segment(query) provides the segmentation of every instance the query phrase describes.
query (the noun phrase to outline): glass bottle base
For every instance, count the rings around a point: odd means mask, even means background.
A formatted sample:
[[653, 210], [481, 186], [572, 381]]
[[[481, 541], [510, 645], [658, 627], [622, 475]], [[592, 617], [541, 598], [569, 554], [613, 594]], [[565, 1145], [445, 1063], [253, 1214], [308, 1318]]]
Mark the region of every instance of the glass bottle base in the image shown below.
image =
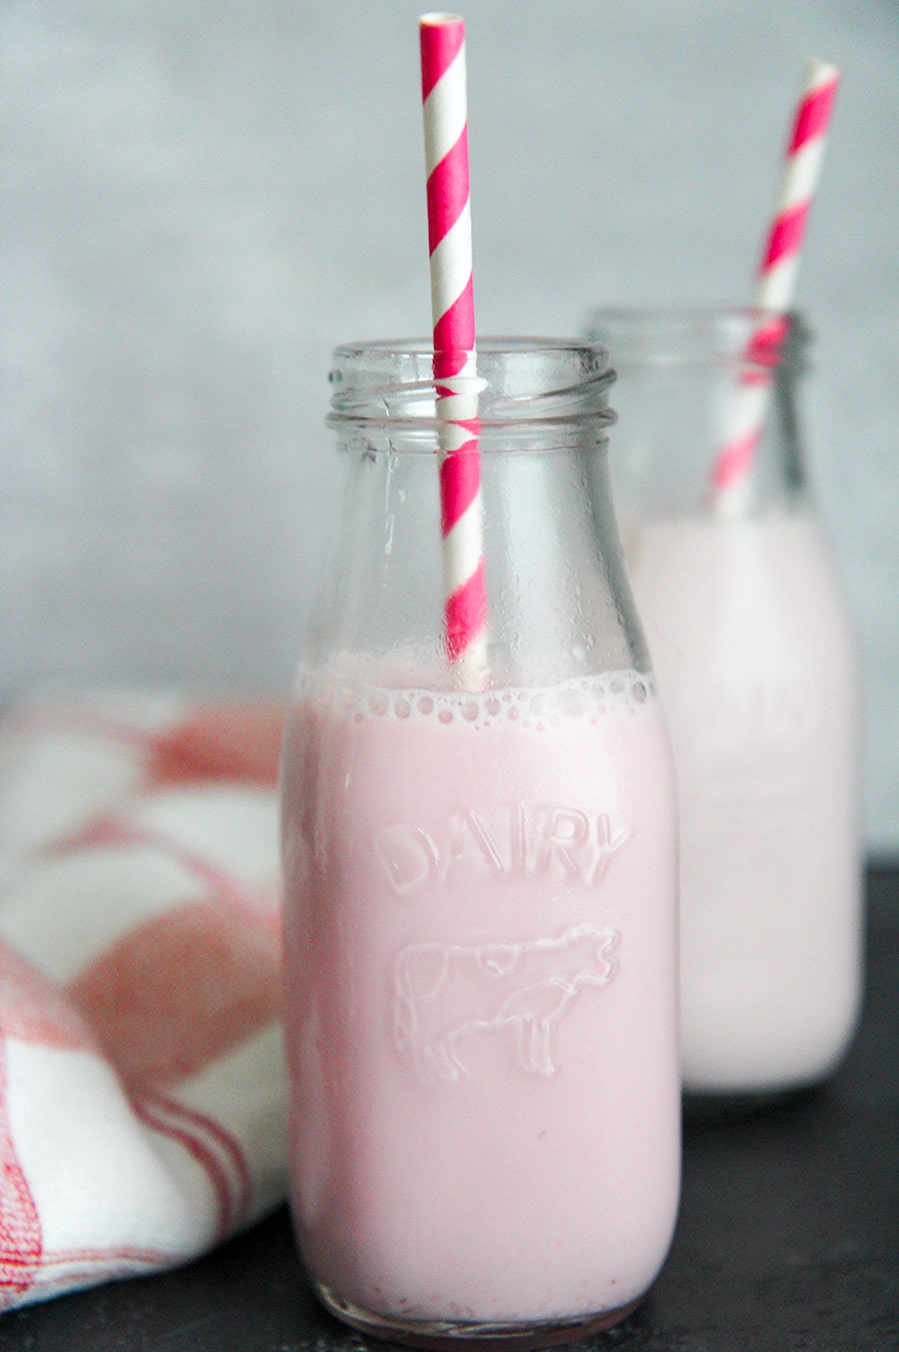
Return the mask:
[[403, 1346], [439, 1351], [448, 1347], [489, 1350], [511, 1349], [522, 1350], [542, 1348], [579, 1340], [608, 1329], [625, 1319], [639, 1304], [639, 1299], [615, 1309], [568, 1319], [514, 1322], [480, 1322], [473, 1320], [414, 1320], [375, 1314], [344, 1300], [323, 1284], [315, 1283], [315, 1290], [328, 1311], [349, 1326], [368, 1336]]

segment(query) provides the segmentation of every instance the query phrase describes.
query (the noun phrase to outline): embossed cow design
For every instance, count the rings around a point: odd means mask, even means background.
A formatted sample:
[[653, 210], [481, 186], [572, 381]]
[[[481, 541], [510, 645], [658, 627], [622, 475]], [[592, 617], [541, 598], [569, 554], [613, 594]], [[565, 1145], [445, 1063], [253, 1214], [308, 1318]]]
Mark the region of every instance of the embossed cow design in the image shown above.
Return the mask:
[[506, 944], [463, 945], [435, 943], [412, 944], [398, 955], [395, 971], [394, 1035], [398, 1049], [410, 1057], [421, 1080], [457, 1080], [469, 1071], [464, 1060], [465, 1045], [473, 1038], [495, 1033], [511, 1036], [520, 1063], [528, 1072], [552, 1077], [558, 1069], [554, 1051], [555, 1031], [583, 989], [608, 985], [618, 969], [614, 953], [619, 940], [619, 933], [585, 924], [568, 929], [560, 936]]

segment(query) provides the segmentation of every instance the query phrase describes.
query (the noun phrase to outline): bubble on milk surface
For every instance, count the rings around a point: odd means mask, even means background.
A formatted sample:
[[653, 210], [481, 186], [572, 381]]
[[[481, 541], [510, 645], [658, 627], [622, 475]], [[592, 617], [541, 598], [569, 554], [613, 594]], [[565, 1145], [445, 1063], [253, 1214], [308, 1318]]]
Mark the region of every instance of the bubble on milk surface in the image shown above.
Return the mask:
[[556, 684], [531, 687], [511, 686], [481, 691], [416, 687], [410, 684], [389, 684], [367, 678], [369, 673], [347, 664], [337, 671], [326, 669], [308, 673], [304, 683], [307, 699], [320, 706], [338, 710], [342, 716], [356, 722], [372, 719], [394, 719], [408, 726], [423, 722], [485, 730], [511, 724], [536, 733], [552, 731], [578, 719], [591, 723], [614, 712], [634, 712], [657, 694], [652, 674], [633, 670], [620, 670], [573, 678]]

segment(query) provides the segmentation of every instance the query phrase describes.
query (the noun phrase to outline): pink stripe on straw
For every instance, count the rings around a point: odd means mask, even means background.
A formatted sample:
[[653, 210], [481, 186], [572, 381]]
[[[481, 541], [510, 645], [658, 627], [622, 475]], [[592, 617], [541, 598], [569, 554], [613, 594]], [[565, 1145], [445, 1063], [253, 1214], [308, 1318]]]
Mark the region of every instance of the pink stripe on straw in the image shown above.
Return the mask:
[[[447, 377], [458, 374], [465, 364], [469, 354], [475, 350], [473, 291], [472, 277], [469, 277], [464, 290], [444, 313], [434, 323], [433, 331], [434, 337], [435, 375]], [[467, 345], [458, 346], [463, 337]]]
[[748, 486], [767, 417], [774, 372], [788, 328], [788, 317], [807, 223], [817, 187], [834, 100], [841, 77], [837, 67], [813, 58], [808, 64], [787, 147], [776, 210], [765, 241], [760, 264], [754, 308], [770, 312], [758, 324], [747, 345], [744, 361], [770, 368], [770, 372], [747, 371], [740, 378], [731, 407], [731, 427], [717, 455], [712, 473], [713, 502], [720, 512], [738, 508]]
[[801, 100], [796, 114], [792, 136], [788, 149], [789, 154], [795, 153], [809, 140], [826, 134], [840, 77], [835, 68], [829, 67], [825, 83], [811, 89]]
[[[456, 221], [469, 201], [470, 193], [468, 145], [467, 128], [463, 128], [459, 138], [431, 173], [427, 181], [427, 192], [429, 248], [431, 254], [449, 229]], [[473, 325], [469, 337], [474, 338]]]
[[483, 558], [481, 558], [475, 573], [464, 583], [455, 590], [446, 602], [446, 632], [447, 650], [451, 660], [459, 660], [469, 648], [472, 633], [481, 632], [486, 625], [487, 616]]
[[470, 194], [465, 65], [465, 21], [457, 15], [438, 13], [421, 16], [420, 45], [427, 176], [427, 203], [434, 358], [438, 418], [445, 419], [441, 433], [443, 456], [440, 473], [441, 519], [444, 559], [444, 615], [446, 654], [459, 672], [478, 684], [486, 669], [487, 606], [481, 524], [481, 488], [476, 395], [471, 384], [453, 380], [459, 376], [469, 383], [475, 374], [475, 329], [471, 259]]
[[716, 486], [723, 488], [742, 479], [750, 470], [761, 436], [761, 428], [755, 428], [740, 436], [734, 437], [720, 453], [715, 470], [715, 480]]
[[761, 365], [768, 364], [776, 364], [779, 348], [786, 336], [789, 328], [789, 320], [786, 315], [770, 316], [761, 321], [754, 332], [747, 350], [749, 357]]
[[464, 20], [459, 16], [448, 14], [434, 13], [421, 16], [420, 25], [422, 96], [423, 104], [438, 81], [458, 56], [464, 45], [465, 35]]
[[810, 202], [803, 202], [798, 206], [781, 214], [773, 225], [762, 262], [763, 271], [769, 269], [785, 258], [798, 253], [801, 246], [806, 222], [810, 207]]
[[476, 429], [471, 429], [473, 434], [470, 439], [462, 444], [457, 453], [442, 462], [440, 472], [441, 494], [441, 528], [444, 537], [448, 534], [454, 523], [476, 500], [480, 490], [480, 468], [477, 454], [461, 454], [464, 450], [477, 451]]

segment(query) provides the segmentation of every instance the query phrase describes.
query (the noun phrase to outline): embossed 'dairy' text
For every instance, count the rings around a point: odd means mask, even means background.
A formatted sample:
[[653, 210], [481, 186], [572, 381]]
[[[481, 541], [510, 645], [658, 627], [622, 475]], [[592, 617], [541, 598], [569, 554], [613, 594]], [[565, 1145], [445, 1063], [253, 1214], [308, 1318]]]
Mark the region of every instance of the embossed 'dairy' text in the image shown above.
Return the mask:
[[630, 825], [614, 823], [607, 813], [592, 816], [577, 808], [553, 806], [530, 808], [518, 801], [491, 819], [469, 808], [453, 809], [444, 828], [438, 831], [405, 821], [375, 831], [372, 840], [375, 855], [393, 891], [402, 898], [414, 893], [418, 888], [437, 879], [449, 882], [466, 873], [518, 876], [556, 876], [589, 885], [597, 884], [603, 877], [613, 856], [633, 834]]

